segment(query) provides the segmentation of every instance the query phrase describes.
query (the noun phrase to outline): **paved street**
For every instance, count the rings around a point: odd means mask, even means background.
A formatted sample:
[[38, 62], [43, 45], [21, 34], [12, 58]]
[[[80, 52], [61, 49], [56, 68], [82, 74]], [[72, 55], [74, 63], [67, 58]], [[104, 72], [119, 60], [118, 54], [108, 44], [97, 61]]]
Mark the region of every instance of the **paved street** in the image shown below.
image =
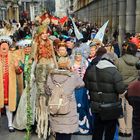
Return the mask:
[[[17, 131], [14, 133], [9, 133], [9, 131], [7, 129], [7, 125], [6, 123], [7, 121], [5, 116], [2, 116], [0, 119], [0, 140], [24, 140], [25, 132], [26, 131]], [[91, 136], [80, 136], [76, 135], [72, 137], [72, 140], [90, 140], [92, 139]], [[36, 134], [32, 134], [31, 140], [40, 140], [38, 139]], [[119, 140], [132, 140], [129, 138], [119, 138]], [[42, 140], [44, 139], [39, 139]]]

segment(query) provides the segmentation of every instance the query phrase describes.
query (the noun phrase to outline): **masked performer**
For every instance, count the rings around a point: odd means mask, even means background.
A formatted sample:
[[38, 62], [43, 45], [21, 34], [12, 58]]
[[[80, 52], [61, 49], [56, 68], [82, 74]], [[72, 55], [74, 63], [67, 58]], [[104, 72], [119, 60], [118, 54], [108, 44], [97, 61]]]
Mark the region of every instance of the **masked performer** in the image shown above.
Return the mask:
[[51, 70], [56, 67], [56, 66], [53, 47], [51, 42], [48, 37], [47, 30], [46, 26], [42, 25], [41, 24], [38, 35], [36, 37], [34, 44], [36, 48], [34, 48], [34, 52], [33, 53], [35, 57], [33, 58], [36, 63], [35, 77], [36, 81], [37, 89], [37, 94], [36, 111], [37, 131], [39, 139], [42, 135], [43, 136], [45, 140], [47, 138], [48, 124], [48, 113], [47, 109], [48, 99], [48, 95], [45, 95], [44, 85], [45, 85], [47, 78], [48, 75]]
[[9, 37], [5, 36], [1, 36], [0, 39], [0, 108], [6, 107], [6, 113], [8, 120], [8, 124], [9, 132], [14, 132], [14, 130], [12, 122], [13, 116], [13, 112], [15, 111], [16, 107], [16, 74], [18, 74], [22, 73], [22, 69], [19, 64], [19, 59], [18, 61], [14, 54], [9, 51], [9, 48], [12, 44], [12, 39]]
[[[24, 52], [23, 56], [24, 62], [24, 73], [23, 71], [24, 79], [23, 77], [24, 81], [24, 87], [25, 87], [22, 95], [20, 99], [20, 100], [16, 114], [13, 122], [14, 128], [19, 129], [17, 130], [22, 130], [26, 128], [27, 126], [27, 82], [28, 78], [27, 80], [28, 65], [30, 60], [29, 57], [30, 59], [31, 47], [31, 40], [23, 40], [19, 42], [18, 45], [22, 46], [24, 51], [22, 52]], [[31, 117], [31, 125], [34, 125], [35, 119], [35, 107], [36, 93], [37, 89], [36, 91], [36, 86], [35, 82], [31, 82], [33, 83], [29, 86], [31, 87], [30, 91], [29, 95], [30, 93], [30, 98], [31, 114], [32, 114]], [[31, 70], [31, 71], [35, 68], [33, 63]], [[24, 109], [23, 107], [24, 105]]]

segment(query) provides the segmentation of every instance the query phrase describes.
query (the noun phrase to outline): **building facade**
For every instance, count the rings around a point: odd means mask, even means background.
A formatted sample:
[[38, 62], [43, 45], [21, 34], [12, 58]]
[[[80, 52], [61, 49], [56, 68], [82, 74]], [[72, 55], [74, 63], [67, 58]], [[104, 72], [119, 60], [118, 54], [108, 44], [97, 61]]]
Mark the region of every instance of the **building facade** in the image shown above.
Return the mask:
[[0, 0], [0, 18], [1, 22], [3, 20], [5, 20], [6, 16], [6, 9], [7, 9], [5, 4], [4, 4], [3, 0]]
[[41, 9], [41, 7], [42, 9], [41, 4], [43, 5], [40, 0], [21, 0], [20, 5], [20, 19], [25, 18], [31, 19], [32, 22], [38, 14], [40, 14]]
[[31, 21], [34, 21], [35, 17], [40, 14], [44, 11], [47, 10], [51, 12], [52, 13], [56, 12], [55, 11], [55, 0], [20, 0], [19, 6], [20, 10], [19, 16], [20, 14], [20, 19], [25, 18], [31, 19]]
[[59, 17], [62, 17], [68, 15], [69, 8], [70, 2], [69, 0], [55, 0], [55, 15]]
[[76, 0], [74, 1], [73, 2], [73, 7], [74, 13], [79, 19], [84, 21], [88, 21], [91, 23], [95, 23], [99, 26], [103, 25], [103, 23], [109, 19], [109, 23], [108, 28], [110, 31], [110, 33], [113, 33], [115, 29], [119, 30], [119, 40], [121, 43], [124, 38], [124, 34], [127, 32], [131, 33], [135, 33], [140, 32], [140, 25], [139, 27], [140, 21], [140, 0]]
[[18, 23], [19, 19], [19, 11], [18, 0], [1, 0], [0, 3], [0, 10], [1, 20], [6, 20], [4, 19], [9, 20], [13, 20], [13, 19], [17, 21]]

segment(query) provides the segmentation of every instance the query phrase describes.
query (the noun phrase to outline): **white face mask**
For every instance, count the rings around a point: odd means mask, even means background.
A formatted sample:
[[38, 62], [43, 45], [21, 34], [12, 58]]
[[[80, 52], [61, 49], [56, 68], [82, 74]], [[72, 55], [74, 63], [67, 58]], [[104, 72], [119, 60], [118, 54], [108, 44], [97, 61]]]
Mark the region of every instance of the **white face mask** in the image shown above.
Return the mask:
[[8, 43], [5, 42], [0, 45], [0, 50], [1, 54], [3, 54], [8, 53], [9, 49], [9, 47]]

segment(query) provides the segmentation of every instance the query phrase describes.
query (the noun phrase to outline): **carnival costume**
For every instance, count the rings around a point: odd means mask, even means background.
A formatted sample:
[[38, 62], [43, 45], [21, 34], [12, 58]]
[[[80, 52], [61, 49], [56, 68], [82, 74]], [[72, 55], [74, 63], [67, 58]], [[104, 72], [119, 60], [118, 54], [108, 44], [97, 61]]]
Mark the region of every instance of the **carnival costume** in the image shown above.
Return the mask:
[[14, 54], [9, 51], [9, 48], [12, 44], [12, 39], [10, 37], [6, 36], [0, 36], [0, 108], [3, 108], [5, 105], [6, 110], [6, 114], [8, 119], [8, 127], [10, 132], [13, 132], [14, 130], [12, 122], [13, 113], [16, 109], [16, 92], [17, 94], [16, 87], [16, 74], [21, 74], [23, 70], [22, 71], [22, 67], [20, 67], [19, 62]]
[[[82, 134], [83, 135], [88, 134], [92, 134], [92, 115], [90, 110], [90, 106], [89, 95], [87, 89], [84, 87], [80, 87], [82, 88], [75, 89], [75, 94], [77, 105], [77, 111], [79, 115], [79, 130], [78, 134]], [[82, 80], [83, 78], [83, 77], [87, 68], [88, 64], [88, 62], [85, 58], [85, 56], [87, 56], [88, 52], [84, 52], [83, 48], [79, 47], [81, 48], [77, 48], [74, 50], [73, 59], [75, 60], [72, 60], [72, 68], [74, 71], [75, 72], [81, 77]], [[81, 57], [81, 60], [80, 61], [76, 60], [76, 57]], [[89, 51], [88, 48], [87, 51]], [[86, 55], [84, 55], [85, 53]]]
[[36, 106], [36, 117], [37, 127], [36, 131], [38, 135], [39, 139], [40, 138], [43, 136], [44, 139], [46, 139], [48, 135], [48, 102], [49, 96], [45, 94], [45, 91], [44, 86], [46, 82], [49, 72], [56, 67], [56, 62], [53, 48], [52, 43], [49, 39], [47, 33], [47, 25], [49, 23], [44, 20], [49, 21], [49, 19], [43, 19], [43, 17], [41, 17], [42, 21], [41, 20], [41, 24], [38, 28], [37, 33], [32, 45], [33, 50], [31, 56], [33, 61], [34, 60], [36, 63], [36, 68], [34, 73], [35, 75], [37, 89]]
[[[30, 78], [25, 74], [27, 74], [29, 61], [30, 57], [31, 49], [30, 50], [31, 46], [31, 41], [33, 40], [24, 40], [17, 42], [17, 46], [22, 46], [24, 50], [23, 58], [24, 62], [24, 73], [23, 71], [24, 79], [23, 77], [24, 81], [24, 87], [25, 87], [24, 89], [21, 97], [20, 100], [15, 117], [13, 122], [14, 128], [19, 129], [17, 130], [22, 130], [26, 128], [27, 126], [27, 78]], [[34, 125], [35, 119], [35, 110], [36, 94], [37, 90], [36, 88], [36, 84], [34, 80], [31, 76], [30, 91], [30, 98], [31, 114], [31, 125]], [[34, 71], [36, 65], [37, 64], [33, 63], [31, 69], [31, 74], [32, 75]], [[23, 107], [24, 105], [24, 109]]]

